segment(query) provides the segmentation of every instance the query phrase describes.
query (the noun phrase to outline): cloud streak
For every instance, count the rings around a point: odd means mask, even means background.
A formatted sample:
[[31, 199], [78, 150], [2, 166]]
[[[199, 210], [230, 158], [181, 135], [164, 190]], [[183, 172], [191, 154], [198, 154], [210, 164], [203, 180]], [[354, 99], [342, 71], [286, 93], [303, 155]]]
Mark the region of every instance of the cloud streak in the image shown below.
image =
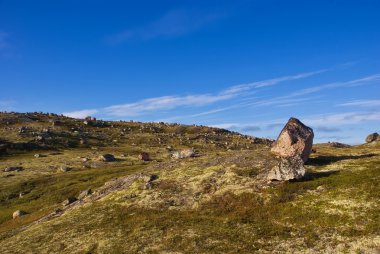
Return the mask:
[[[295, 80], [312, 76], [321, 73], [321, 71], [315, 71], [295, 75], [265, 80], [243, 85], [233, 86], [215, 94], [204, 94], [181, 96], [166, 96], [150, 98], [132, 103], [114, 105], [100, 109], [83, 110], [64, 113], [65, 115], [78, 117], [83, 115], [83, 112], [91, 112], [101, 114], [110, 117], [134, 117], [153, 113], [165, 110], [169, 110], [181, 107], [199, 107], [208, 105], [223, 101], [230, 100], [235, 98], [244, 96], [250, 90], [259, 88], [264, 86], [273, 86], [289, 80]], [[223, 111], [234, 108], [245, 106], [245, 103], [238, 103], [238, 104], [223, 108], [213, 110], [206, 112], [195, 114], [190, 117], [195, 117]]]
[[380, 106], [380, 100], [355, 100], [345, 103], [339, 104], [339, 106], [361, 106], [365, 107]]
[[148, 40], [160, 37], [176, 37], [185, 35], [194, 32], [215, 21], [223, 17], [221, 15], [213, 14], [205, 14], [191, 13], [187, 11], [181, 10], [171, 10], [159, 18], [148, 24], [138, 27], [127, 29], [118, 33], [111, 35], [106, 40], [112, 44], [117, 44], [125, 42], [134, 39]]

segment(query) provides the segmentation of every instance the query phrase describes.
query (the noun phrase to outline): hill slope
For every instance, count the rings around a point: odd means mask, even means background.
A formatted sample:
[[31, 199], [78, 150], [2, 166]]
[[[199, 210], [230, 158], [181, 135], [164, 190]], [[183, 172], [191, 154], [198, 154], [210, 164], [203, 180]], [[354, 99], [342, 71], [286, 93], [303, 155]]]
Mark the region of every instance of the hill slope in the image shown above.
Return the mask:
[[[284, 183], [264, 181], [262, 174], [277, 160], [270, 155], [270, 141], [238, 134], [215, 128], [158, 123], [106, 122], [93, 120], [77, 120], [52, 114], [18, 114], [2, 113], [0, 117], [1, 152], [0, 168], [12, 167], [22, 167], [22, 171], [0, 172], [0, 253], [7, 253], [206, 253], [298, 252], [345, 251], [370, 252], [380, 249], [379, 169], [380, 155], [380, 144], [340, 148], [335, 148], [325, 144], [315, 146], [317, 151], [306, 165], [308, 172], [304, 180]], [[172, 160], [171, 155], [174, 151], [194, 147], [197, 157]], [[77, 197], [82, 191], [91, 189], [93, 193], [64, 207], [61, 202], [70, 197]], [[99, 156], [107, 153], [115, 155], [116, 160], [111, 162], [99, 161]], [[27, 215], [12, 220], [12, 213], [16, 210], [24, 210]], [[142, 152], [150, 153], [151, 161], [139, 160], [138, 155]]]

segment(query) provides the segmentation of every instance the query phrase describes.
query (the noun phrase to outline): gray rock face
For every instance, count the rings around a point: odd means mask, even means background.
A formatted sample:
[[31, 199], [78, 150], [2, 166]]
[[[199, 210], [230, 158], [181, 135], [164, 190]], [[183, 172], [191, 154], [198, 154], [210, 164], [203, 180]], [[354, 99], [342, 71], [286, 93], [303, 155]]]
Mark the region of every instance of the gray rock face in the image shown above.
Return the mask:
[[304, 162], [300, 156], [294, 156], [296, 157], [286, 158], [282, 158], [280, 162], [269, 171], [267, 178], [269, 180], [285, 181], [294, 179], [298, 179], [302, 178], [305, 174]]
[[377, 133], [373, 133], [367, 136], [365, 141], [368, 143], [370, 143], [376, 141], [380, 141], [380, 135]]
[[291, 158], [296, 156], [300, 156], [304, 162], [306, 162], [311, 152], [312, 148], [314, 134], [312, 128], [305, 126], [302, 122], [295, 118], [290, 118], [288, 122], [282, 130], [279, 136], [273, 145], [271, 150], [272, 154], [273, 154], [282, 158]]

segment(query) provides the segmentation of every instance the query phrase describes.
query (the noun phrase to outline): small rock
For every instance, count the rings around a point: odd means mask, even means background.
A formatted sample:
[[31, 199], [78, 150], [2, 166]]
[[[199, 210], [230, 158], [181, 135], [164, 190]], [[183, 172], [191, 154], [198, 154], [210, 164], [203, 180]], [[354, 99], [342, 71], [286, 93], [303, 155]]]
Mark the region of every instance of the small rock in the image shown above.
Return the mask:
[[15, 219], [19, 217], [23, 216], [27, 214], [26, 212], [21, 210], [18, 210], [14, 212], [13, 215], [13, 219]]
[[69, 205], [78, 200], [76, 199], [78, 198], [72, 197], [70, 197], [61, 203], [63, 204], [61, 205], [65, 206]]
[[139, 154], [138, 158], [141, 160], [145, 161], [149, 161], [150, 159], [150, 157], [148, 153], [144, 152], [143, 152]]
[[184, 149], [186, 150], [178, 151], [177, 151], [172, 154], [172, 158], [177, 159], [182, 159], [186, 158], [195, 157], [195, 151], [192, 149]]
[[7, 167], [2, 171], [7, 172], [9, 172], [14, 171], [19, 172], [23, 170], [23, 167], [17, 166], [13, 167]]
[[328, 144], [330, 147], [339, 148], [348, 148], [352, 146], [349, 145], [337, 142], [328, 142]]
[[63, 165], [65, 166], [59, 166], [61, 167], [57, 170], [60, 172], [67, 172], [71, 170], [71, 168], [67, 166]]
[[107, 162], [111, 162], [116, 160], [114, 156], [115, 155], [109, 154], [105, 154], [100, 156], [99, 155], [99, 160]]
[[92, 190], [90, 189], [86, 189], [88, 190], [83, 191], [78, 195], [78, 199], [81, 200], [88, 196], [92, 193]]
[[35, 154], [34, 157], [36, 158], [40, 158], [42, 156], [39, 154]]

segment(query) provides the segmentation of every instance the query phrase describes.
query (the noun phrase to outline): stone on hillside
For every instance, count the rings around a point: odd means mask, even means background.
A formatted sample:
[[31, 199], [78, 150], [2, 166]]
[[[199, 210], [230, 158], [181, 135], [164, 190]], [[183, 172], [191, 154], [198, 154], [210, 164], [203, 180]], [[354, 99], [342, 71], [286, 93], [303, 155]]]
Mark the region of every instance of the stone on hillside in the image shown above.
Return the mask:
[[195, 151], [192, 149], [184, 149], [186, 150], [177, 151], [172, 154], [172, 158], [177, 159], [182, 159], [186, 158], [195, 157]]
[[58, 172], [67, 172], [71, 170], [71, 168], [65, 165], [61, 166], [60, 166], [58, 170]]
[[70, 197], [61, 203], [63, 204], [61, 205], [65, 206], [69, 205], [78, 200], [76, 199], [78, 198], [72, 197]]
[[2, 171], [7, 172], [9, 172], [14, 171], [19, 172], [23, 170], [23, 167], [17, 166], [12, 166], [14, 167], [10, 166], [12, 167], [7, 167]]
[[268, 175], [267, 178], [269, 180], [285, 181], [294, 179], [298, 179], [302, 178], [305, 174], [305, 172], [304, 163], [302, 159], [298, 154], [297, 156], [288, 158], [282, 158], [280, 162], [270, 170]]
[[141, 160], [145, 161], [149, 161], [150, 159], [150, 157], [148, 153], [144, 152], [143, 152], [139, 154], [138, 158]]
[[78, 199], [81, 200], [88, 196], [92, 193], [92, 190], [90, 189], [86, 189], [88, 190], [83, 191], [78, 195]]
[[27, 213], [21, 210], [18, 210], [14, 212], [12, 216], [13, 218], [14, 219], [15, 219], [22, 216], [26, 215]]
[[100, 156], [99, 155], [99, 160], [107, 162], [111, 162], [116, 160], [114, 156], [115, 155], [109, 154], [105, 154]]
[[380, 135], [377, 133], [373, 133], [367, 136], [365, 141], [367, 142], [365, 143], [370, 143], [376, 141], [380, 141]]
[[339, 148], [348, 148], [352, 146], [349, 145], [337, 142], [328, 142], [328, 144], [330, 147]]
[[302, 122], [295, 118], [290, 118], [288, 122], [282, 130], [276, 141], [274, 143], [271, 149], [271, 153], [282, 158], [291, 158], [296, 156], [300, 156], [305, 163], [308, 159], [312, 149], [313, 139], [314, 136], [313, 131], [310, 127], [305, 126]]
[[34, 157], [37, 158], [41, 157], [41, 154], [35, 154]]

